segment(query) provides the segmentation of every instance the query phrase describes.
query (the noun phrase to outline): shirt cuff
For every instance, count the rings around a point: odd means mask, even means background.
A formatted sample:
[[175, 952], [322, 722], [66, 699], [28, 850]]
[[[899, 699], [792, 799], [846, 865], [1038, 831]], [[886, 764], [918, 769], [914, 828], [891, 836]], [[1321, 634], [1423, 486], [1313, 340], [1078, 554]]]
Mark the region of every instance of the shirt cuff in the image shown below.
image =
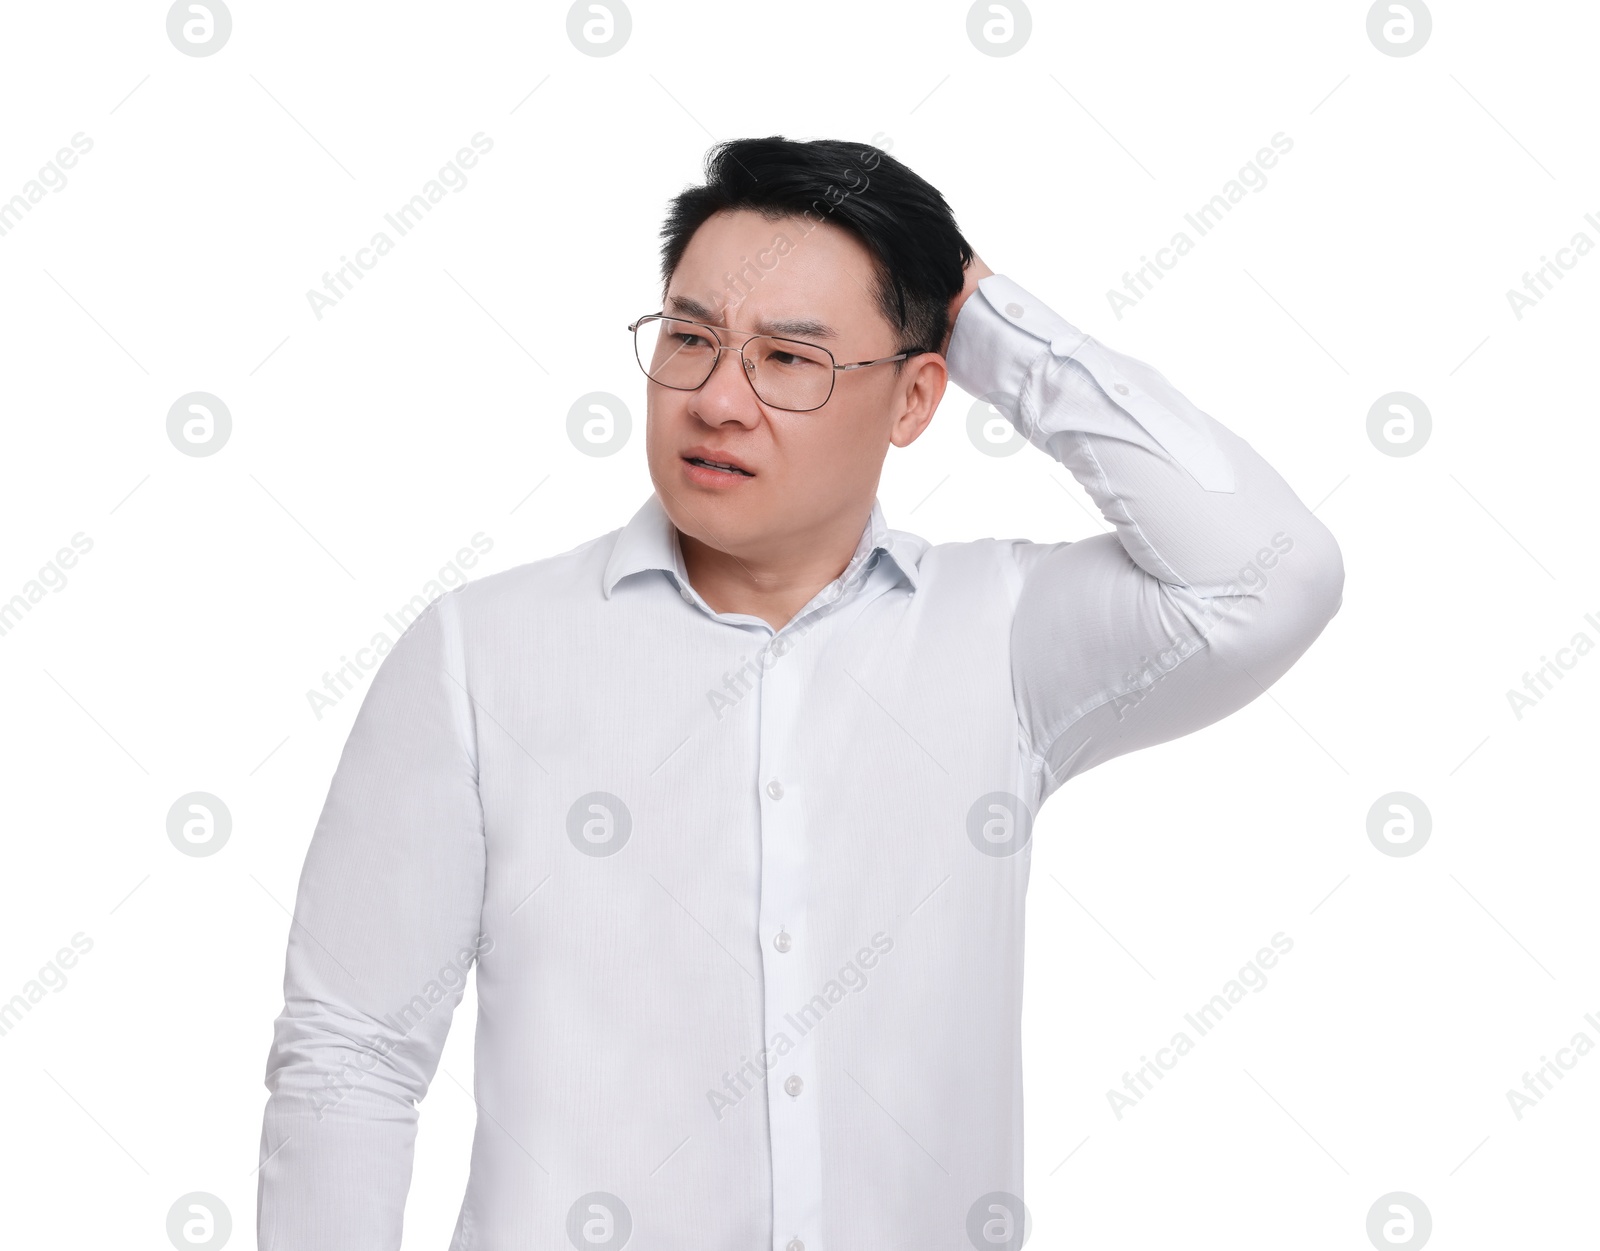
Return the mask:
[[986, 275], [959, 311], [946, 357], [952, 381], [975, 398], [987, 398], [1009, 416], [1028, 441], [1041, 444], [1039, 436], [1077, 428], [1072, 411], [1062, 408], [1034, 412], [1019, 400], [1029, 392], [1029, 376], [1048, 355], [1049, 367], [1076, 366], [1086, 372], [1106, 398], [1134, 420], [1207, 491], [1233, 492], [1233, 469], [1209, 432], [1206, 417], [1154, 369], [1108, 348], [1077, 328], [1004, 274]]

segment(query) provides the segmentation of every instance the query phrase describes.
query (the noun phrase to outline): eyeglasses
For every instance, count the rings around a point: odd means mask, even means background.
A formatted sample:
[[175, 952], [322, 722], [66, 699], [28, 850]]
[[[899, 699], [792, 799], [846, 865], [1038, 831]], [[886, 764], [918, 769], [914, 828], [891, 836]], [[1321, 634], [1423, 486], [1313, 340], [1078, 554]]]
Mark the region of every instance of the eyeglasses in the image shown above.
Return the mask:
[[648, 378], [669, 388], [686, 391], [697, 390], [709, 380], [724, 350], [739, 354], [748, 381], [759, 400], [773, 408], [801, 412], [819, 409], [830, 399], [837, 373], [905, 359], [923, 350], [912, 349], [880, 359], [840, 365], [827, 348], [805, 341], [765, 335], [750, 336], [739, 347], [721, 344], [713, 328], [700, 323], [658, 314], [643, 316], [627, 327], [634, 335], [636, 358]]

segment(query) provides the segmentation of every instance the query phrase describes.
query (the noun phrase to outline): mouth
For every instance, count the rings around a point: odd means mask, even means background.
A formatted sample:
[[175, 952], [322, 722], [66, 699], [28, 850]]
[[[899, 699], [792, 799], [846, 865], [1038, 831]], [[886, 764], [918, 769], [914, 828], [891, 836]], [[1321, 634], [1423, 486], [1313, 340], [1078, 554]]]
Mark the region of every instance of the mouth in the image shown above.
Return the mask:
[[718, 461], [696, 456], [687, 456], [682, 458], [687, 464], [695, 466], [707, 471], [723, 474], [732, 477], [752, 477], [756, 475], [732, 463]]

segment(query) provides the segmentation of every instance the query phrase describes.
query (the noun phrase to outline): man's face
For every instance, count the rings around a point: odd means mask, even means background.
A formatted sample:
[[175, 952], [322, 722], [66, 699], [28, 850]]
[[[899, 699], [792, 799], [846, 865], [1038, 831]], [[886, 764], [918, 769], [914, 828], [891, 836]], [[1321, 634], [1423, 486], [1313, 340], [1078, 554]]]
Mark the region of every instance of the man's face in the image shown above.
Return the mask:
[[[647, 381], [647, 454], [651, 476], [666, 512], [680, 531], [714, 548], [760, 559], [779, 558], [849, 516], [861, 524], [870, 509], [889, 443], [905, 446], [924, 428], [939, 395], [928, 396], [929, 380], [914, 386], [918, 361], [936, 360], [937, 392], [943, 393], [942, 358], [919, 357], [906, 362], [898, 379], [892, 364], [836, 373], [832, 394], [822, 407], [801, 413], [770, 407], [758, 399], [735, 352], [723, 352], [710, 379], [697, 391], [680, 391]], [[901, 344], [870, 296], [874, 273], [871, 254], [851, 233], [832, 224], [791, 217], [771, 220], [751, 210], [715, 214], [695, 232], [668, 285], [664, 312], [714, 326], [722, 344], [738, 346], [773, 323], [802, 320], [819, 324], [808, 332], [770, 331], [825, 346], [840, 365], [895, 355]], [[693, 466], [688, 459], [695, 448], [712, 459], [734, 460], [752, 475], [722, 474]]]

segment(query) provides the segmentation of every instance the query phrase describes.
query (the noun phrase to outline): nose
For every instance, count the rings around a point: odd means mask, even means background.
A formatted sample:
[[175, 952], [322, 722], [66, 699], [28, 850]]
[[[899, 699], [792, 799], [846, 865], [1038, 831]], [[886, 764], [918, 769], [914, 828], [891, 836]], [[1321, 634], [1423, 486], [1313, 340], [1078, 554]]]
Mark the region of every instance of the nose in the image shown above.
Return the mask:
[[[735, 347], [720, 344], [715, 364], [705, 383], [690, 395], [690, 410], [710, 424], [718, 424], [731, 420], [750, 425], [759, 418], [760, 408], [748, 375], [750, 364]], [[733, 365], [727, 369], [722, 369], [724, 356], [732, 356]]]

